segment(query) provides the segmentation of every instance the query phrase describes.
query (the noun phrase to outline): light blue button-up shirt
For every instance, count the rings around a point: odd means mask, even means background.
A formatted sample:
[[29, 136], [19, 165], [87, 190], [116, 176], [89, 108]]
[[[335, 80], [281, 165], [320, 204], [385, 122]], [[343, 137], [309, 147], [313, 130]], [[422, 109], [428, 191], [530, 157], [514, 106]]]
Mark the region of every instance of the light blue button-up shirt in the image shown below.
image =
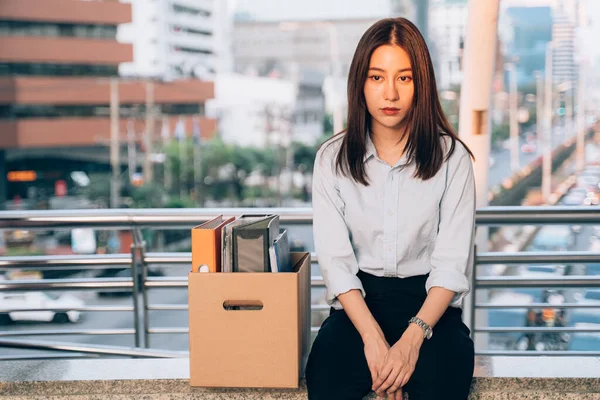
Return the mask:
[[[315, 160], [312, 191], [314, 240], [320, 268], [327, 288], [326, 302], [338, 309], [342, 308], [336, 296], [358, 288], [365, 297], [364, 288], [356, 275], [359, 269], [372, 275], [403, 278], [418, 275], [429, 274], [426, 284], [426, 291], [433, 287], [442, 287], [457, 293], [450, 306], [459, 307], [470, 288], [475, 222], [475, 188], [472, 161], [464, 146], [458, 141], [454, 151], [435, 176], [425, 181], [414, 177], [415, 164], [402, 157], [393, 167], [380, 159], [368, 134], [365, 167], [370, 185], [366, 186], [355, 182], [350, 178], [336, 173], [335, 160], [342, 142], [342, 135], [338, 135], [321, 146]], [[445, 147], [449, 147], [449, 139], [444, 138]]]

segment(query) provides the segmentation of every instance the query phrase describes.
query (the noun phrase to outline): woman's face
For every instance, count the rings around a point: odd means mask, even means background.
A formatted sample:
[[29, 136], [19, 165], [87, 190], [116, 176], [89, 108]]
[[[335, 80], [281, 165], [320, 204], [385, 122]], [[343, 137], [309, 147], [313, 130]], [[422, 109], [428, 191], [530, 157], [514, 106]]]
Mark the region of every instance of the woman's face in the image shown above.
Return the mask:
[[370, 60], [368, 75], [364, 87], [364, 94], [368, 110], [372, 118], [371, 129], [375, 131], [382, 128], [402, 131], [405, 127], [407, 114], [412, 104], [414, 89], [410, 59], [406, 51], [398, 46], [389, 44], [378, 47], [373, 53]]

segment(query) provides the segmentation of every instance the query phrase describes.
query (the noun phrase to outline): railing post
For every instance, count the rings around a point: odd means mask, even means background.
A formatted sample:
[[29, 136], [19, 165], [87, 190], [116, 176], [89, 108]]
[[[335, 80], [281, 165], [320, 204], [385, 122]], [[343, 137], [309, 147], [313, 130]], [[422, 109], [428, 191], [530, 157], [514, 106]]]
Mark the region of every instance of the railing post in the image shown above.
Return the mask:
[[132, 281], [133, 283], [132, 294], [134, 313], [135, 344], [135, 347], [141, 347], [140, 321], [139, 320], [139, 297], [138, 299], [139, 291], [139, 285], [137, 265], [137, 261], [138, 245], [134, 242], [131, 246], [131, 253], [132, 257], [131, 270]]
[[469, 312], [470, 312], [470, 318], [468, 326], [471, 333], [471, 337], [474, 342], [475, 338], [475, 329], [476, 325], [475, 320], [475, 315], [477, 298], [476, 293], [477, 295], [477, 269], [478, 265], [477, 258], [478, 258], [477, 251], [477, 246], [475, 243], [473, 251], [473, 266], [471, 280], [471, 300]]
[[141, 232], [138, 227], [135, 231], [134, 236], [138, 242], [140, 259], [141, 273], [142, 304], [143, 319], [144, 341], [144, 347], [148, 348], [150, 347], [149, 328], [149, 319], [148, 300], [148, 296], [146, 284], [147, 276], [147, 264], [145, 255], [146, 251], [146, 243], [143, 239]]

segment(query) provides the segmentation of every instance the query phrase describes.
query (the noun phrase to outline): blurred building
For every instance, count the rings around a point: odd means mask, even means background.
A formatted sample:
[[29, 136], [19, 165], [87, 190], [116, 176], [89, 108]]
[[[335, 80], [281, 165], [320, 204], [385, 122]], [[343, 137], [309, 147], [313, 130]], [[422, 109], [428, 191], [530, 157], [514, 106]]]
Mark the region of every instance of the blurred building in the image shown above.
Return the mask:
[[[0, 209], [6, 199], [44, 198], [68, 195], [73, 184], [72, 171], [92, 172], [96, 171], [109, 172], [110, 104], [110, 77], [117, 77], [119, 63], [133, 61], [133, 45], [116, 42], [117, 26], [131, 21], [132, 13], [131, 5], [112, 1], [50, 0], [0, 0], [0, 111]], [[154, 91], [155, 109], [158, 114], [182, 115], [191, 132], [192, 116], [204, 115], [204, 102], [214, 96], [214, 83], [193, 80], [164, 84], [156, 84]], [[134, 144], [140, 149], [145, 130], [145, 116], [146, 88], [143, 81], [120, 81], [118, 92], [120, 100], [120, 142], [125, 148], [128, 124], [132, 131]], [[204, 136], [212, 135], [216, 130], [215, 121], [202, 117], [198, 120]], [[161, 129], [158, 117], [154, 131], [158, 140]], [[123, 170], [128, 163], [123, 156]]]
[[235, 74], [217, 74], [215, 80], [215, 99], [207, 102], [207, 113], [219, 120], [219, 136], [226, 142], [239, 145], [263, 148], [277, 145], [288, 146], [292, 140], [292, 121], [297, 95], [297, 86], [294, 81], [275, 78], [250, 76]]
[[325, 21], [297, 21], [289, 22], [236, 20], [234, 32], [234, 56], [235, 70], [241, 74], [264, 76], [277, 76], [295, 81], [299, 86], [297, 106], [293, 117], [294, 131], [299, 133], [294, 137], [301, 137], [304, 142], [314, 141], [324, 133], [323, 122], [327, 114], [333, 114], [336, 107], [340, 107], [340, 115], [346, 116], [346, 86], [348, 70], [357, 45], [364, 32], [374, 23], [376, 19], [336, 19]]
[[149, 76], [165, 79], [173, 79], [192, 76], [203, 78], [217, 71], [226, 72], [231, 70], [231, 31], [233, 14], [230, 0], [122, 0], [131, 4], [133, 17], [130, 23], [119, 25], [118, 37], [119, 41], [133, 44], [133, 61], [121, 64], [120, 73], [125, 76]]
[[299, 21], [334, 20], [341, 19], [377, 19], [390, 16], [390, 1], [399, 1], [395, 0], [322, 0], [287, 1], [277, 0], [236, 0], [236, 20], [241, 21]]
[[499, 26], [499, 30], [505, 53], [505, 61], [512, 61], [516, 63], [517, 81], [519, 86], [528, 86], [535, 85], [535, 71], [545, 71], [545, 63], [546, 46], [553, 36], [553, 20], [551, 7], [508, 7], [501, 15]]
[[578, 13], [572, 11], [572, 7], [568, 7], [563, 0], [559, 0], [556, 8], [554, 14], [552, 29], [552, 38], [554, 47], [553, 56], [553, 78], [555, 83], [570, 82], [575, 87], [577, 87], [578, 66], [575, 61], [575, 46], [577, 19]]
[[468, 10], [467, 7], [468, 0], [431, 0], [429, 8], [429, 39], [430, 49], [434, 63], [439, 90], [449, 89], [460, 85], [463, 77], [462, 66], [462, 57], [464, 45], [464, 39], [466, 31]]

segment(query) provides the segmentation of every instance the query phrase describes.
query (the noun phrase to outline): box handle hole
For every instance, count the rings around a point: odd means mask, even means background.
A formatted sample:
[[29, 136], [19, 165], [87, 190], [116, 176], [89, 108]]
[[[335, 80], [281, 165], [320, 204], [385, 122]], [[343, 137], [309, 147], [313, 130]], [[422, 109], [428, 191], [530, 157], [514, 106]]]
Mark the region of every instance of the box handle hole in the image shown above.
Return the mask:
[[255, 311], [263, 309], [263, 303], [258, 300], [227, 300], [223, 302], [223, 308], [228, 311], [243, 311], [250, 310]]

